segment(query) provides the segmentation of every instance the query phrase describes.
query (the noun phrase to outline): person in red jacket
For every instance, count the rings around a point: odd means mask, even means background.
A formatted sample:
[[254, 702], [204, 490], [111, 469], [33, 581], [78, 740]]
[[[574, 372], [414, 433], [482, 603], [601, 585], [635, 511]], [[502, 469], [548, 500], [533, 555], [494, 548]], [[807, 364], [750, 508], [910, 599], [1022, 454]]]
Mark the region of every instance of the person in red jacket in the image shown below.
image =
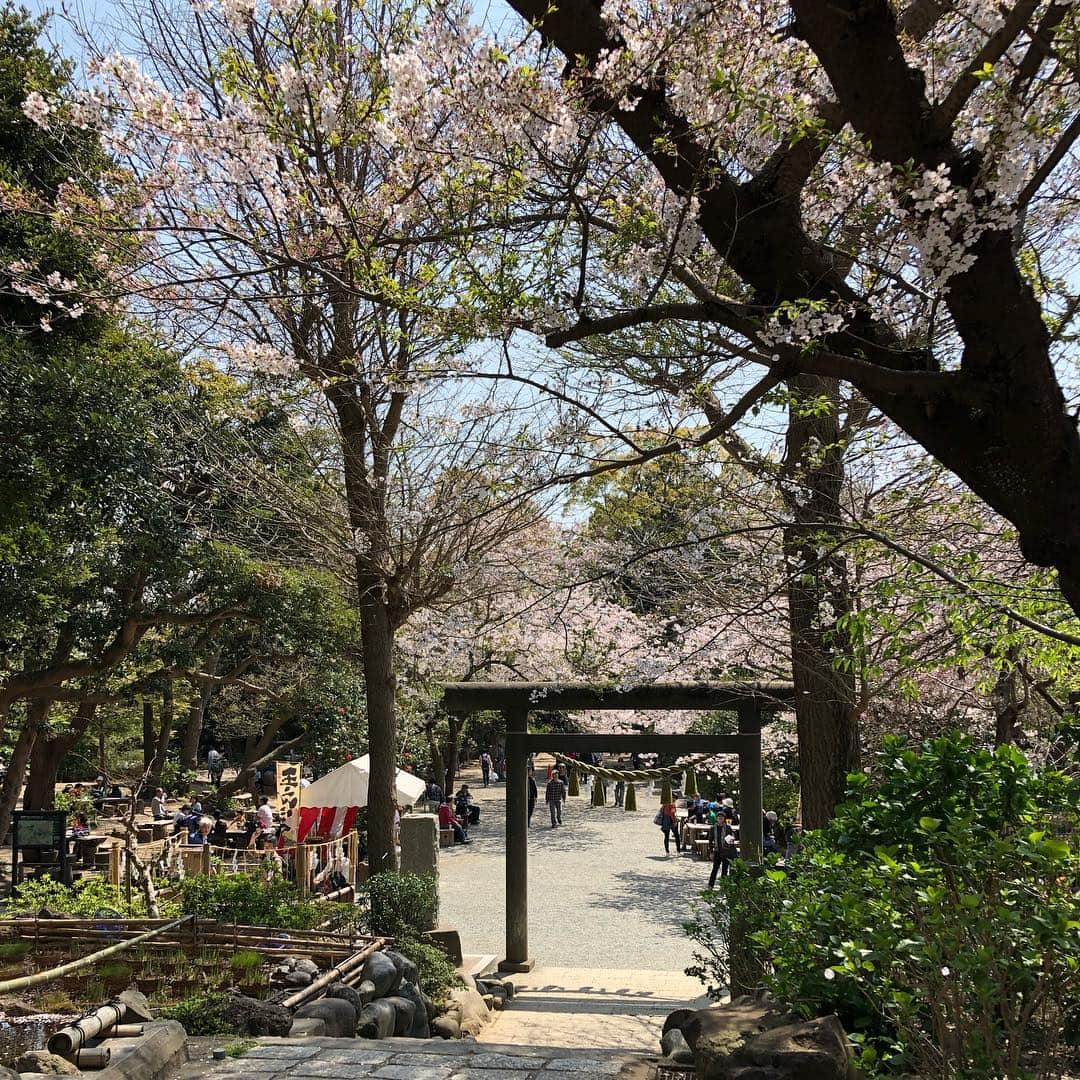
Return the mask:
[[438, 814], [440, 829], [452, 828], [455, 836], [455, 841], [459, 843], [470, 843], [468, 836], [458, 819], [454, 814], [448, 799], [444, 798], [439, 807]]

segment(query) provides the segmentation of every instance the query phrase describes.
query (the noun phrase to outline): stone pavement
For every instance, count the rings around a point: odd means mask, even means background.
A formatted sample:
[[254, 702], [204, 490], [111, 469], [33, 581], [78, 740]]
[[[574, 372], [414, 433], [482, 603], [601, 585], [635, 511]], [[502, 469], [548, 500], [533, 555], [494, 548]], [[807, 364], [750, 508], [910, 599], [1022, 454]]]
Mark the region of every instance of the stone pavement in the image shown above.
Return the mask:
[[710, 1002], [702, 994], [702, 983], [681, 974], [652, 971], [539, 967], [530, 973], [510, 976], [518, 992], [479, 1034], [480, 1043], [610, 1049], [658, 1054], [661, 1029], [666, 1016], [677, 1008], [706, 1008]]
[[603, 1080], [641, 1062], [636, 1056], [612, 1051], [583, 1051], [578, 1049], [399, 1038], [388, 1040], [364, 1040], [319, 1038], [302, 1040], [266, 1039], [243, 1056], [216, 1063], [197, 1061], [184, 1066], [171, 1080], [391, 1080], [583, 1080]]
[[[688, 856], [664, 855], [662, 831], [652, 823], [660, 802], [638, 785], [638, 811], [629, 813], [612, 806], [591, 808], [587, 793], [567, 801], [563, 827], [552, 830], [543, 803], [537, 806], [529, 836], [529, 945], [537, 964], [573, 968], [628, 969], [681, 973], [691, 961], [692, 945], [680, 926], [689, 914], [689, 906], [707, 884], [711, 864]], [[464, 776], [481, 807], [481, 826], [470, 833], [473, 842], [440, 851], [440, 921], [459, 930], [466, 953], [504, 956], [504, 834], [505, 784], [483, 788], [471, 769]]]

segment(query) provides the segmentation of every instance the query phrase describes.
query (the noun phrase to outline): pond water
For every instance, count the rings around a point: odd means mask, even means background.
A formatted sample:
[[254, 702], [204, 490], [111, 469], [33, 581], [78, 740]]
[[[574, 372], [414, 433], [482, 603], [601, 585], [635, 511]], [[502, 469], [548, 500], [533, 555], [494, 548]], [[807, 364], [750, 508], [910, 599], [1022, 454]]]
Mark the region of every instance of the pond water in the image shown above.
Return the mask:
[[47, 1040], [52, 1034], [71, 1023], [76, 1017], [54, 1014], [36, 1014], [23, 1017], [0, 1018], [0, 1065], [14, 1066], [16, 1059], [23, 1053], [30, 1050], [43, 1049]]

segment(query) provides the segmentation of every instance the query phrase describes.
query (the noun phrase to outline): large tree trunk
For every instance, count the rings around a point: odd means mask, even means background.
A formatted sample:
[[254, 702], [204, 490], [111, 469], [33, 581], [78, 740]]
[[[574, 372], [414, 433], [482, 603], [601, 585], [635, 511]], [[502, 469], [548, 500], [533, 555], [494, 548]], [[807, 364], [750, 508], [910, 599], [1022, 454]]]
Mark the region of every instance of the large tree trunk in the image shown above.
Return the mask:
[[[197, 766], [198, 753], [207, 707], [213, 692], [213, 683], [203, 680], [199, 685], [191, 703], [180, 754], [180, 769], [196, 770]], [[220, 655], [217, 651], [207, 658], [205, 665], [205, 672], [210, 675], [216, 674]]]
[[156, 787], [161, 785], [161, 779], [167, 760], [168, 748], [172, 737], [174, 721], [174, 687], [172, 681], [168, 680], [163, 687], [159, 729], [157, 735], [153, 763], [152, 786]]
[[[849, 636], [837, 622], [851, 611], [846, 562], [836, 534], [828, 527], [840, 521], [840, 495], [844, 477], [844, 449], [840, 437], [837, 383], [814, 376], [798, 376], [789, 383], [793, 398], [789, 410], [786, 471], [796, 485], [789, 502], [795, 521], [784, 530], [783, 545], [789, 582], [787, 591], [792, 666], [795, 694], [803, 824], [816, 829], [827, 823], [844, 794], [847, 773], [859, 766], [858, 716], [854, 667], [850, 657]], [[833, 404], [827, 413], [817, 405], [824, 399]]]
[[29, 759], [29, 772], [23, 799], [23, 809], [52, 810], [55, 804], [55, 789], [59, 770], [64, 758], [88, 729], [97, 712], [98, 704], [83, 702], [79, 706], [68, 732], [50, 737], [39, 734]]
[[149, 699], [144, 699], [142, 703], [142, 732], [143, 766], [144, 772], [152, 771], [156, 746], [156, 734], [154, 726], [154, 709], [153, 702]]
[[51, 706], [51, 702], [31, 698], [27, 703], [27, 719], [15, 743], [3, 784], [0, 788], [0, 839], [6, 835], [11, 823], [11, 816], [20, 796], [28, 762], [39, 735], [44, 726]]
[[338, 417], [349, 520], [355, 536], [362, 542], [356, 554], [356, 583], [361, 632], [361, 653], [367, 703], [370, 765], [368, 808], [368, 849], [370, 873], [396, 870], [397, 862], [393, 834], [395, 779], [397, 750], [396, 713], [396, 678], [393, 653], [395, 626], [388, 607], [388, 582], [382, 568], [385, 564], [385, 508], [388, 448], [380, 432], [381, 450], [373, 447], [373, 464], [370, 472], [364, 455], [371, 432], [368, 418], [357, 397], [355, 388], [337, 379], [325, 391]]
[[448, 717], [448, 741], [445, 750], [445, 764], [446, 791], [449, 795], [454, 788], [459, 767], [461, 726], [461, 722], [459, 718], [451, 714]]
[[1021, 724], [1025, 702], [1024, 696], [1021, 691], [1019, 674], [1016, 665], [1019, 650], [1014, 647], [1007, 650], [1006, 660], [998, 674], [991, 696], [995, 717], [995, 733], [994, 746], [1001, 746], [1015, 743], [1023, 732]]
[[428, 749], [431, 779], [440, 789], [446, 792], [446, 774], [445, 761], [442, 750], [434, 733], [434, 721], [430, 721], [425, 727], [424, 731]]
[[397, 747], [396, 716], [396, 677], [393, 660], [394, 633], [377, 585], [369, 581], [361, 581], [360, 605], [362, 660], [366, 691], [369, 737], [370, 773], [368, 803], [368, 853], [371, 873], [396, 870], [397, 864], [393, 833]]

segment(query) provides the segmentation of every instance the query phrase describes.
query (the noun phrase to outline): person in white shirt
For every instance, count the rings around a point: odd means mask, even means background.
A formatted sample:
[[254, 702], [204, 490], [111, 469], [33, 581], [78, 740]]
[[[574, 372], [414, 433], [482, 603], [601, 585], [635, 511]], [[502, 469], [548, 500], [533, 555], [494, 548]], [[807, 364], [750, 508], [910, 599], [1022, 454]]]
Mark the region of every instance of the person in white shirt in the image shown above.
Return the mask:
[[166, 806], [166, 797], [163, 789], [157, 788], [151, 802], [151, 814], [154, 821], [168, 820], [171, 816]]
[[270, 805], [267, 797], [263, 796], [260, 801], [256, 816], [260, 830], [264, 832], [268, 832], [272, 830], [274, 826], [274, 813]]

